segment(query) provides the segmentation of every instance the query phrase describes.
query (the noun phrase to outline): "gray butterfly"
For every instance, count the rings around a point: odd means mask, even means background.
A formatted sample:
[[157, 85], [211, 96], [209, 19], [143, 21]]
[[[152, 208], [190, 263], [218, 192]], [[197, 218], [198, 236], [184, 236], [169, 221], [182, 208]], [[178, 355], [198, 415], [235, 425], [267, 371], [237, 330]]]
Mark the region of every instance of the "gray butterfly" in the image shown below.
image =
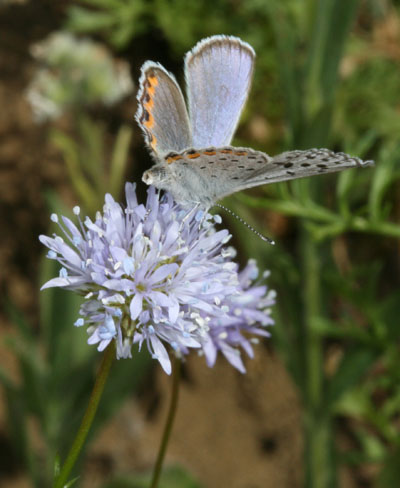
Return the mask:
[[209, 209], [218, 200], [237, 191], [265, 184], [342, 170], [358, 166], [362, 167], [372, 165], [373, 161], [363, 161], [358, 158], [324, 149], [317, 149], [289, 151], [273, 157], [256, 150], [229, 146], [247, 98], [252, 78], [255, 54], [251, 46], [237, 38], [225, 36], [214, 36], [201, 41], [185, 57], [185, 73], [189, 114], [182, 93], [174, 77], [159, 64], [147, 61], [143, 66], [138, 97], [139, 106], [136, 118], [145, 135], [145, 139], [157, 164], [143, 174], [143, 181], [160, 189], [169, 191], [177, 202], [186, 207], [200, 206]]

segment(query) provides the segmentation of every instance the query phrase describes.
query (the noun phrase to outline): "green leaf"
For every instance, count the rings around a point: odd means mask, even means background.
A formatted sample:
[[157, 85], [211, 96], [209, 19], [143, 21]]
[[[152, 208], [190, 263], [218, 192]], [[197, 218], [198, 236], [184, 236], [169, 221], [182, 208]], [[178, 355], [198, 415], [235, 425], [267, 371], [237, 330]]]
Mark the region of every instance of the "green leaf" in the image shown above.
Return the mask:
[[78, 144], [70, 137], [58, 130], [53, 129], [50, 134], [50, 140], [61, 152], [64, 158], [70, 179], [79, 199], [86, 208], [87, 209], [92, 209], [98, 200], [95, 190], [92, 187], [88, 182], [84, 174], [80, 163], [79, 148]]
[[66, 27], [71, 30], [77, 32], [88, 32], [88, 33], [110, 28], [114, 25], [115, 19], [107, 12], [96, 12], [87, 10], [87, 9], [75, 6], [69, 6]]
[[311, 11], [315, 19], [310, 25], [310, 41], [308, 59], [305, 70], [304, 83], [305, 96], [304, 101], [306, 114], [305, 118], [312, 127], [303, 135], [310, 145], [326, 145], [330, 128], [333, 103], [333, 97], [336, 85], [339, 62], [342, 57], [344, 46], [356, 13], [359, 0], [321, 0], [316, 3], [315, 10]]
[[296, 36], [297, 30], [294, 26], [290, 24], [285, 8], [277, 2], [265, 2], [265, 7], [269, 14], [271, 28], [273, 32], [280, 62], [278, 64], [279, 72], [285, 95], [285, 107], [291, 133], [291, 139], [288, 146], [296, 145], [298, 138], [298, 134], [302, 131], [301, 127], [303, 119], [302, 95], [299, 87], [302, 83], [302, 78], [303, 74], [298, 66], [297, 57], [297, 47], [300, 41]]
[[364, 347], [355, 347], [347, 349], [333, 377], [329, 380], [326, 392], [324, 398], [324, 405], [322, 409], [331, 410], [334, 406], [346, 392], [355, 387], [371, 366], [377, 356], [377, 352], [372, 349], [367, 349]]
[[94, 204], [101, 208], [104, 189], [105, 172], [104, 163], [105, 147], [104, 149], [105, 133], [105, 128], [103, 124], [94, 121], [84, 114], [79, 114], [78, 119], [78, 126], [80, 135], [78, 148], [80, 167], [84, 170], [88, 177], [88, 183], [93, 187], [93, 191], [99, 196]]
[[346, 220], [350, 218], [351, 214], [350, 207], [349, 207], [351, 192], [355, 183], [357, 175], [355, 171], [342, 171], [338, 177], [336, 188], [336, 194], [338, 201], [339, 208], [341, 216]]
[[111, 194], [116, 198], [120, 196], [123, 186], [123, 182], [125, 174], [126, 165], [127, 165], [129, 149], [133, 132], [132, 128], [126, 126], [122, 126], [119, 131], [114, 145], [113, 152], [111, 160], [109, 189]]
[[74, 478], [66, 483], [65, 488], [69, 488], [73, 486], [80, 478], [80, 476], [78, 476]]
[[372, 182], [371, 189], [368, 202], [370, 218], [373, 222], [378, 222], [381, 220], [385, 220], [383, 207], [384, 197], [387, 190], [392, 183], [396, 180], [395, 167], [400, 152], [398, 147], [392, 148], [387, 146], [381, 152], [379, 161], [374, 170], [374, 175]]
[[[58, 288], [50, 288], [40, 292], [41, 316], [41, 329], [43, 334], [42, 338], [45, 342], [48, 353], [48, 360], [53, 376], [57, 377], [61, 371], [68, 369], [73, 365], [75, 361], [86, 356], [85, 350], [87, 350], [84, 331], [81, 329], [74, 327], [74, 323], [78, 317], [80, 304], [82, 303], [82, 299], [77, 294], [70, 291]], [[49, 279], [58, 275], [60, 265], [55, 260], [51, 260], [43, 257], [40, 274], [41, 278], [39, 282], [44, 283]], [[59, 313], [61, 309], [64, 313]]]
[[55, 479], [59, 476], [61, 468], [61, 460], [59, 455], [58, 453], [55, 457], [54, 462], [54, 469], [53, 467], [54, 479]]
[[400, 486], [400, 465], [399, 461], [400, 457], [400, 446], [396, 446], [392, 452], [389, 451], [385, 459], [384, 460], [382, 469], [379, 475], [377, 484], [378, 488], [392, 488]]

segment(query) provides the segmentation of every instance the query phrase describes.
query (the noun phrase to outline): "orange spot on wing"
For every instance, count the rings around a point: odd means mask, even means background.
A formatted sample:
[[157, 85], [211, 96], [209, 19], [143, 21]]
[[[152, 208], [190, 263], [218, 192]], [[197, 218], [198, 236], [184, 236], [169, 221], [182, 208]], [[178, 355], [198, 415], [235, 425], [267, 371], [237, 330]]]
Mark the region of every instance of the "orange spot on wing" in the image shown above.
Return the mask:
[[151, 129], [154, 125], [154, 118], [150, 112], [149, 115], [148, 120], [144, 122], [144, 126], [149, 129]]
[[154, 100], [155, 88], [159, 83], [158, 79], [154, 73], [148, 73], [144, 85], [144, 92], [142, 97], [140, 101], [142, 104], [143, 114], [140, 121], [147, 130], [147, 134], [150, 145], [156, 152], [157, 138], [149, 131], [155, 126], [155, 120], [151, 112], [154, 106]]
[[211, 156], [216, 155], [216, 151], [204, 151], [203, 153], [204, 155]]
[[147, 81], [149, 85], [147, 89], [147, 93], [149, 94], [151, 98], [154, 96], [155, 91], [155, 87], [159, 84], [158, 80], [154, 74], [150, 74], [147, 79]]
[[221, 150], [220, 153], [225, 154], [231, 154], [234, 152], [231, 150]]
[[154, 73], [150, 73], [148, 77], [148, 79], [149, 83], [153, 86], [157, 86], [158, 84], [158, 80], [155, 74]]
[[155, 88], [158, 84], [158, 81], [155, 75], [149, 74], [146, 80], [146, 89], [143, 98], [140, 100], [142, 101], [145, 118], [143, 122], [144, 127], [148, 129], [152, 129], [154, 127], [155, 121], [151, 111], [154, 105], [154, 98]]
[[180, 159], [183, 159], [183, 157], [179, 155], [175, 155], [177, 156], [172, 156], [168, 157], [166, 161], [167, 161], [168, 164], [170, 164]]
[[200, 153], [192, 153], [194, 154], [189, 154], [186, 156], [190, 159], [195, 159], [199, 157], [200, 157]]
[[151, 99], [147, 102], [143, 104], [143, 107], [148, 111], [149, 111], [153, 108], [154, 104], [154, 100], [153, 98], [149, 98]]
[[237, 151], [233, 154], [240, 156], [244, 156], [247, 155], [247, 152], [243, 151]]

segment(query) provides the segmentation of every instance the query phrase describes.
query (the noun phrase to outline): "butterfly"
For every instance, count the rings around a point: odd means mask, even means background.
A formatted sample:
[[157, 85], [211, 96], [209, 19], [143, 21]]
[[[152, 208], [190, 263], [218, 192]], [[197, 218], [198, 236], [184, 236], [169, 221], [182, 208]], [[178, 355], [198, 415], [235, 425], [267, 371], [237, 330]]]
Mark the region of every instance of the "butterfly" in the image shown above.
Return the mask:
[[199, 206], [208, 209], [220, 199], [235, 192], [256, 186], [320, 174], [334, 172], [358, 166], [363, 167], [371, 165], [374, 161], [365, 161], [340, 152], [334, 152], [328, 149], [317, 149], [288, 151], [273, 157], [250, 148], [234, 147], [230, 145], [250, 89], [254, 70], [255, 52], [249, 44], [236, 37], [219, 35], [201, 40], [184, 58], [187, 99], [187, 107], [181, 90], [174, 77], [158, 63], [147, 61], [142, 65], [136, 119], [144, 134], [146, 143], [156, 163], [152, 168], [144, 172], [142, 181], [159, 189], [170, 191], [176, 202], [185, 207]]

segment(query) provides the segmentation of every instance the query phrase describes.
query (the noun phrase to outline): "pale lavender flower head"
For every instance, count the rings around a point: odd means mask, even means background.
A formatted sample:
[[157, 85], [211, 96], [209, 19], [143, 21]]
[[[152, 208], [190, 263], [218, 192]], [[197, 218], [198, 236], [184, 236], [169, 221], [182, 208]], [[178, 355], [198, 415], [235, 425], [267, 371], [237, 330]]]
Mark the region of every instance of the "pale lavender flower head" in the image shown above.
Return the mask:
[[122, 208], [110, 195], [106, 195], [103, 215], [98, 213], [95, 220], [80, 221], [78, 206], [73, 209], [79, 223], [75, 225], [69, 218], [52, 215], [52, 220], [58, 223], [64, 236], [40, 236], [40, 241], [49, 248], [48, 257], [56, 260], [62, 265], [59, 276], [46, 283], [42, 288], [61, 287], [77, 292], [85, 297], [76, 326], [87, 325], [89, 335], [88, 344], [98, 344], [98, 350], [104, 350], [111, 341], [116, 340], [117, 358], [130, 358], [133, 344], [138, 343], [140, 349], [145, 343], [153, 358], [158, 360], [167, 373], [171, 373], [171, 363], [165, 345], [169, 345], [176, 355], [183, 356], [193, 348], [204, 354], [210, 367], [214, 364], [218, 351], [222, 352], [231, 364], [241, 371], [245, 371], [240, 355], [240, 347], [252, 358], [251, 335], [269, 335], [264, 327], [273, 324], [270, 314], [270, 307], [274, 302], [274, 296], [265, 286], [253, 284], [258, 272], [255, 263], [251, 261], [240, 274], [237, 264], [232, 261], [232, 252], [225, 247], [230, 237], [227, 230], [215, 231], [212, 216], [185, 210], [174, 203], [170, 195], [160, 198], [153, 187], [149, 187], [146, 205], [138, 204], [133, 184], [126, 184], [127, 208]]

